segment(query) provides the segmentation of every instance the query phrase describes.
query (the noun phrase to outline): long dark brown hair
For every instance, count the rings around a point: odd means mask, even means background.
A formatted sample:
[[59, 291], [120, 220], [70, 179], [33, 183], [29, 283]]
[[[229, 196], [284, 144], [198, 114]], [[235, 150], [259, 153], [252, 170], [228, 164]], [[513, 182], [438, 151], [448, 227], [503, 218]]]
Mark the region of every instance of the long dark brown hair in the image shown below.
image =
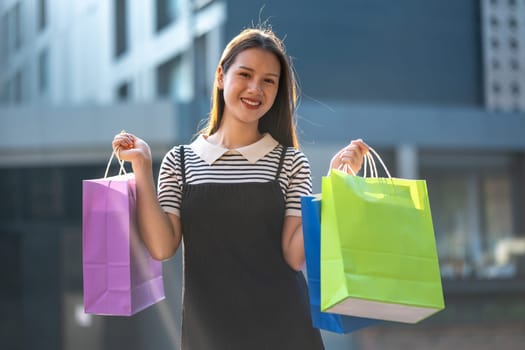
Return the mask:
[[[298, 87], [290, 57], [287, 56], [283, 42], [278, 38], [271, 29], [250, 28], [244, 30], [230, 41], [223, 52], [218, 67], [222, 67], [223, 74], [229, 69], [239, 53], [249, 48], [259, 48], [274, 54], [280, 63], [280, 76], [277, 94], [274, 103], [270, 109], [259, 121], [258, 128], [261, 133], [269, 132], [282, 146], [299, 148], [295, 127], [294, 115], [297, 104]], [[212, 101], [208, 122], [202, 133], [209, 136], [215, 133], [220, 126], [223, 115], [225, 104], [223, 92], [218, 85], [219, 69], [217, 69], [213, 88]]]

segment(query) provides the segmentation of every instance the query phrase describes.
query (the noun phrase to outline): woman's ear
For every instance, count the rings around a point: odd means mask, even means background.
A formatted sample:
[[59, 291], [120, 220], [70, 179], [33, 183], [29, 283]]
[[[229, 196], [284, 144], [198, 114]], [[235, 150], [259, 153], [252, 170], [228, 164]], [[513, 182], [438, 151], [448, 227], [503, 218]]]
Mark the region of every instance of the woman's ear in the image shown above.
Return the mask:
[[223, 90], [224, 88], [224, 80], [223, 82], [224, 76], [222, 66], [219, 66], [217, 69], [216, 77], [217, 81], [217, 85], [219, 89]]

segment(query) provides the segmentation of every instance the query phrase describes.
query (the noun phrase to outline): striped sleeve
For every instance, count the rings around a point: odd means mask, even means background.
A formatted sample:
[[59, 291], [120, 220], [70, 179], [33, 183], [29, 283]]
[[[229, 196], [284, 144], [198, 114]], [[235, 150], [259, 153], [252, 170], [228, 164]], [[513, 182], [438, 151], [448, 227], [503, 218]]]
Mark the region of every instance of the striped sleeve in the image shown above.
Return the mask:
[[[301, 205], [300, 201], [302, 196], [310, 195], [312, 191], [312, 185], [310, 165], [306, 156], [302, 152], [292, 148], [288, 148], [285, 166], [285, 171], [288, 175], [288, 184], [286, 192], [286, 207], [285, 216], [301, 216]], [[291, 151], [292, 153], [291, 157], [288, 156]]]
[[182, 194], [182, 181], [179, 157], [177, 148], [172, 148], [165, 156], [161, 164], [158, 180], [158, 199], [161, 206], [165, 212], [174, 214], [180, 217], [180, 210]]

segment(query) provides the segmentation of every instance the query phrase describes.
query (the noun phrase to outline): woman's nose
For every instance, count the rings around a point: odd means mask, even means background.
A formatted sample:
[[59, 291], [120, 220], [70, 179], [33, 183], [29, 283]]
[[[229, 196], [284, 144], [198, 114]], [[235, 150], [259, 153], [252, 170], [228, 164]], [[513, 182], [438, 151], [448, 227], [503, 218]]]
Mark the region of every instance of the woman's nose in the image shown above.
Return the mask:
[[262, 91], [262, 87], [260, 83], [254, 80], [250, 82], [249, 87], [250, 91], [252, 91], [256, 93], [261, 93]]

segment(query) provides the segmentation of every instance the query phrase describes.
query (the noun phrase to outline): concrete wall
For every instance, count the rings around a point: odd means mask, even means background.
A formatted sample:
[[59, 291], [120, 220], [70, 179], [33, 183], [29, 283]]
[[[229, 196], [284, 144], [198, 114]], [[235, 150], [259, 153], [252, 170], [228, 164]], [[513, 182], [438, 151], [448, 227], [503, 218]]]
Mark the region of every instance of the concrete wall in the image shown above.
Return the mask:
[[181, 136], [180, 126], [185, 124], [178, 121], [174, 105], [169, 102], [159, 102], [140, 104], [70, 106], [66, 107], [32, 106], [0, 109], [0, 167], [32, 166], [58, 164], [83, 164], [103, 161], [109, 159], [111, 152], [111, 142], [115, 134], [123, 130], [135, 133], [149, 143], [156, 158], [161, 157]]

